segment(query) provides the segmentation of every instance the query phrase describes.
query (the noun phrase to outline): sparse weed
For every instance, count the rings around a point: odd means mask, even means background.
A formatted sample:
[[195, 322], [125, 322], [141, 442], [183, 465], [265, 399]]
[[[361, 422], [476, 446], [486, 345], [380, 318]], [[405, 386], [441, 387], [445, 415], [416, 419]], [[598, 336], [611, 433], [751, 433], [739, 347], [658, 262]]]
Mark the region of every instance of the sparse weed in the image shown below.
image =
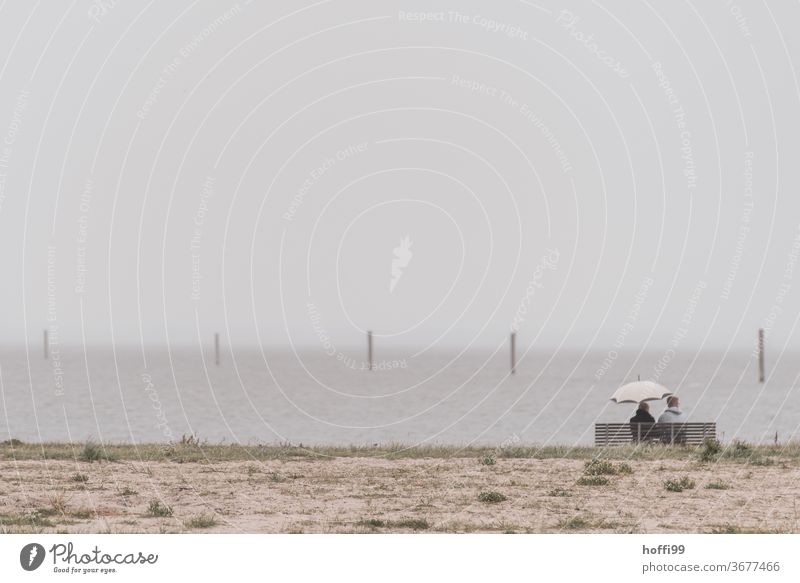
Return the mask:
[[585, 462], [584, 473], [586, 475], [616, 475], [617, 471], [611, 462], [606, 460], [595, 459]]
[[681, 492], [687, 489], [693, 489], [695, 486], [695, 481], [686, 476], [679, 478], [673, 478], [669, 479], [664, 482], [664, 486], [667, 491], [676, 492]]
[[712, 461], [718, 458], [722, 448], [720, 442], [714, 439], [705, 439], [697, 452], [701, 461]]
[[609, 479], [604, 476], [598, 475], [593, 476], [583, 476], [576, 481], [577, 485], [588, 486], [604, 486], [610, 483]]
[[412, 518], [414, 519], [402, 519], [398, 521], [392, 522], [391, 525], [400, 528], [409, 528], [415, 530], [426, 530], [430, 528], [429, 522], [425, 519]]
[[164, 504], [158, 500], [152, 500], [149, 504], [147, 511], [147, 515], [154, 517], [170, 517], [173, 515], [173, 511], [172, 507]]
[[494, 491], [484, 491], [479, 493], [478, 500], [485, 503], [499, 503], [507, 500], [507, 496], [501, 493]]
[[212, 515], [198, 515], [191, 518], [185, 522], [185, 527], [193, 529], [202, 529], [214, 527], [217, 523], [216, 518]]
[[90, 439], [85, 443], [82, 451], [80, 457], [82, 461], [92, 462], [106, 460], [110, 461], [111, 457], [104, 451], [104, 447]]
[[579, 515], [559, 521], [558, 526], [559, 528], [569, 530], [573, 530], [587, 528], [591, 525], [591, 522], [584, 517]]
[[572, 495], [568, 490], [561, 488], [555, 488], [548, 491], [548, 496], [555, 497], [568, 497]]

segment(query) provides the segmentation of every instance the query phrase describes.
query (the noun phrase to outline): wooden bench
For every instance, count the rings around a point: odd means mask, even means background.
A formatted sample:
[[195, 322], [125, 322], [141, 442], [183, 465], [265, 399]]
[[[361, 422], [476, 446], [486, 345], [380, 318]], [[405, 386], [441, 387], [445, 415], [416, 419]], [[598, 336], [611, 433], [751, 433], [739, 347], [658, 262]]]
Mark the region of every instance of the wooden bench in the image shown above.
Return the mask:
[[716, 422], [656, 423], [627, 423], [595, 423], [595, 446], [602, 446], [635, 443], [701, 444], [706, 439], [716, 440]]

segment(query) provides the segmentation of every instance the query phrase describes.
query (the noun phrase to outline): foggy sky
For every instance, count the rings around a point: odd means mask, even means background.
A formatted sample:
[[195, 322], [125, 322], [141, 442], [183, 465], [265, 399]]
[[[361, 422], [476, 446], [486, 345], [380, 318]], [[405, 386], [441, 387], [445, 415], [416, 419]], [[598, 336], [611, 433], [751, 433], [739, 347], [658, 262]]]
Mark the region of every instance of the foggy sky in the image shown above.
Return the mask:
[[215, 331], [232, 345], [321, 349], [361, 344], [368, 329], [382, 345], [427, 349], [501, 345], [513, 328], [524, 346], [640, 350], [752, 347], [760, 327], [776, 349], [799, 349], [800, 282], [795, 270], [800, 244], [799, 39], [790, 26], [800, 20], [797, 3], [499, 2], [168, 2], [11, 2], [0, 8], [0, 263], [2, 267], [0, 344], [39, 344], [45, 327], [63, 343], [209, 343]]

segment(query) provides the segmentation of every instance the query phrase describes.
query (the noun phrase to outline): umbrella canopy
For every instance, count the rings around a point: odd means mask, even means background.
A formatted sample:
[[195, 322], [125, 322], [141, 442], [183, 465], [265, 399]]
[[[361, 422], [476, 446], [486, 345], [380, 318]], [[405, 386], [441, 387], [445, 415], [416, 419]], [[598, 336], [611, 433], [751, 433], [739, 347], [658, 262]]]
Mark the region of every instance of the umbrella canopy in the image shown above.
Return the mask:
[[665, 387], [657, 383], [650, 381], [638, 381], [626, 384], [618, 388], [610, 400], [616, 403], [637, 403], [642, 401], [659, 400], [674, 394]]

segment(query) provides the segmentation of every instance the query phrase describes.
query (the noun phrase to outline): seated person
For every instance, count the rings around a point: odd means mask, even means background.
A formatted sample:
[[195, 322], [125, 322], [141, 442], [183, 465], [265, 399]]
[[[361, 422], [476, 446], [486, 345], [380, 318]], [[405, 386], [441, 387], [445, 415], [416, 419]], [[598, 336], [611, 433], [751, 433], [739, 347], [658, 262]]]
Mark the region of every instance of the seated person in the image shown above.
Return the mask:
[[670, 396], [667, 400], [667, 409], [662, 413], [658, 419], [658, 423], [683, 423], [687, 422], [688, 418], [686, 414], [679, 409], [680, 403], [677, 396]]
[[643, 401], [638, 404], [638, 408], [634, 416], [630, 419], [630, 423], [654, 423], [655, 419], [649, 412], [649, 403]]
[[630, 429], [633, 441], [639, 441], [647, 438], [651, 427], [649, 425], [645, 428], [641, 428], [636, 424], [643, 423], [653, 424], [655, 421], [654, 417], [649, 412], [649, 406], [647, 402], [643, 401], [638, 404], [638, 408], [634, 416], [630, 419], [631, 427]]
[[[670, 396], [667, 400], [667, 409], [658, 417], [658, 423], [671, 424], [682, 424], [688, 422], [688, 416], [680, 410], [680, 403], [677, 396]], [[680, 428], [671, 427], [662, 429], [662, 441], [670, 443], [681, 443], [686, 439]]]

